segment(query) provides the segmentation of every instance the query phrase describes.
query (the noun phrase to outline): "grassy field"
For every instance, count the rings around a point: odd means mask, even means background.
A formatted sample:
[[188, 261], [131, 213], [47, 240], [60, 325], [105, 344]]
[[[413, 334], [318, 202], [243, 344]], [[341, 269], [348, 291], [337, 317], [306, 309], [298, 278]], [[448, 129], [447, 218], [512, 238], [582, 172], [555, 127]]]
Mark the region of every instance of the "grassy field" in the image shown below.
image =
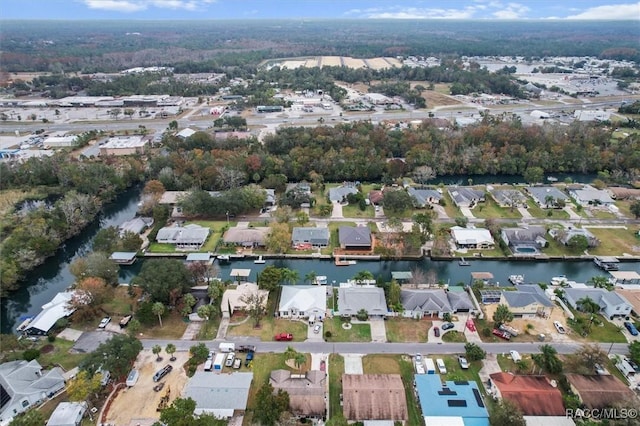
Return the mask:
[[486, 196], [486, 200], [484, 203], [480, 203], [475, 207], [472, 210], [473, 215], [478, 218], [484, 219], [491, 218], [498, 218], [519, 219], [523, 217], [517, 209], [503, 208], [499, 206], [491, 196]]
[[175, 253], [176, 249], [174, 245], [170, 244], [159, 243], [155, 242], [151, 242], [147, 250], [150, 252], [157, 253]]
[[[593, 255], [621, 255], [624, 253], [634, 253], [634, 246], [640, 246], [640, 239], [636, 236], [637, 234], [638, 226], [627, 229], [617, 228], [588, 228], [590, 232], [594, 234], [600, 241], [600, 245], [594, 249], [589, 249], [589, 253]], [[639, 253], [635, 252], [636, 256]]]
[[413, 386], [414, 376], [414, 370], [412, 360], [404, 356], [399, 360], [400, 372], [404, 386], [408, 412], [408, 420], [407, 424], [412, 425], [424, 425], [424, 420], [421, 409], [416, 397]]
[[144, 328], [140, 331], [144, 338], [154, 338], [177, 339], [181, 338], [185, 331], [188, 323], [185, 320], [178, 312], [174, 310], [164, 315], [162, 319], [162, 328], [159, 324], [149, 327]]
[[342, 392], [341, 377], [344, 372], [344, 358], [338, 354], [330, 354], [328, 366], [329, 370], [329, 415], [331, 418], [343, 415], [342, 414], [342, 408], [340, 402], [340, 396]]
[[[582, 336], [583, 327], [575, 320], [568, 320], [567, 325], [573, 330], [572, 337], [575, 340], [582, 343], [591, 342], [614, 343], [628, 343], [624, 335], [620, 330], [618, 326], [606, 320], [601, 316], [597, 315], [597, 323], [592, 324], [591, 330], [587, 336]], [[577, 320], [581, 318], [582, 322], [586, 327], [590, 320], [590, 315], [572, 310]]]
[[331, 337], [325, 340], [329, 342], [371, 342], [371, 329], [369, 324], [351, 324], [351, 329], [345, 330], [342, 326], [343, 322], [340, 317], [326, 318], [324, 324], [324, 332], [331, 332]]
[[216, 338], [221, 319], [218, 317], [214, 317], [208, 321], [204, 321], [197, 335], [197, 340], [212, 340]]
[[389, 318], [385, 323], [387, 340], [390, 342], [426, 342], [427, 338], [428, 330], [431, 326], [431, 322], [427, 321], [420, 321], [408, 318], [399, 318]]
[[383, 354], [376, 354], [374, 355], [367, 355], [362, 358], [363, 374], [400, 374], [399, 355]]
[[[264, 341], [272, 341], [275, 334], [284, 332], [293, 334], [295, 341], [304, 341], [307, 337], [307, 332], [308, 326], [305, 322], [275, 318], [272, 316], [267, 316], [261, 320], [260, 328], [255, 328], [252, 320], [250, 319], [238, 325], [230, 325], [228, 331], [227, 335], [234, 336], [249, 336], [258, 337]], [[236, 321], [236, 317], [233, 317], [232, 322]]]
[[0, 191], [0, 215], [4, 215], [12, 209], [13, 209], [16, 204], [24, 200], [29, 199], [43, 198], [45, 195], [40, 193], [35, 189], [30, 189], [26, 191], [15, 189], [8, 189]]
[[[543, 209], [538, 206], [530, 197], [527, 201], [528, 211], [533, 217], [543, 219], [548, 219], [565, 220], [570, 218], [569, 213], [561, 209]], [[551, 212], [551, 215], [548, 213]]]
[[466, 337], [464, 334], [457, 331], [447, 331], [446, 333], [442, 334], [442, 338], [443, 342], [452, 343], [466, 343], [467, 341]]
[[343, 216], [346, 218], [375, 218], [375, 211], [372, 205], [367, 206], [364, 211], [360, 210], [359, 206], [356, 204], [350, 204], [343, 207]]
[[447, 215], [449, 217], [453, 219], [457, 217], [461, 217], [463, 216], [460, 210], [454, 203], [448, 192], [445, 190], [443, 190], [443, 194], [445, 202], [445, 204], [444, 208]]
[[67, 371], [79, 365], [82, 360], [88, 355], [86, 354], [72, 354], [68, 352], [73, 346], [75, 342], [57, 338], [52, 344], [45, 340], [44, 341], [44, 345], [40, 349], [42, 352], [42, 348], [50, 345], [54, 346], [52, 351], [46, 353], [42, 353], [40, 357], [36, 360], [44, 367], [47, 368], [47, 366], [62, 366]]

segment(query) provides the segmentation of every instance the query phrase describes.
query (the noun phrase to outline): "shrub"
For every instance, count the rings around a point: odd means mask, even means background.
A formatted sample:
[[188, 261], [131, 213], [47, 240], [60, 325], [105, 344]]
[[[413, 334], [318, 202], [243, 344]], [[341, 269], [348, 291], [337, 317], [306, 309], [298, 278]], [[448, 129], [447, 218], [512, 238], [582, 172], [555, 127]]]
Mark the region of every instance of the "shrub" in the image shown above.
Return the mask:
[[23, 359], [27, 361], [30, 361], [36, 359], [40, 357], [40, 350], [36, 349], [31, 348], [33, 349], [28, 349], [23, 352]]
[[481, 331], [483, 336], [486, 337], [490, 337], [492, 334], [492, 330], [488, 327], [483, 327]]
[[325, 333], [325, 338], [329, 339], [330, 338], [332, 337], [332, 332], [328, 330]]
[[54, 335], [48, 335], [47, 340], [51, 343], [55, 342], [56, 338], [56, 336]]

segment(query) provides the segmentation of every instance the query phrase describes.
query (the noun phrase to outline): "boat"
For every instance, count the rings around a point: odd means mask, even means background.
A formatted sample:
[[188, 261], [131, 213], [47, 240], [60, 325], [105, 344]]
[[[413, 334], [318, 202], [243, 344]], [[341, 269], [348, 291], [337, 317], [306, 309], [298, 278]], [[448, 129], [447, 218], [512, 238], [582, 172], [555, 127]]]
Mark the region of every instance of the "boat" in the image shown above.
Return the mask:
[[561, 286], [565, 284], [568, 280], [566, 276], [564, 275], [560, 275], [551, 278], [551, 285], [556, 286]]
[[254, 260], [254, 264], [263, 264], [267, 261], [264, 260], [262, 255], [261, 255], [258, 257], [259, 258]]
[[230, 256], [228, 255], [218, 255], [217, 258], [219, 263], [228, 263], [230, 260]]
[[328, 281], [327, 276], [316, 276], [312, 283], [315, 285], [327, 285], [328, 283]]
[[458, 263], [459, 263], [459, 266], [470, 266], [470, 262], [467, 261], [463, 258], [465, 257], [461, 257]]
[[510, 275], [508, 279], [512, 284], [517, 285], [524, 284], [525, 280], [523, 275], [517, 274], [513, 274], [515, 275]]
[[558, 180], [558, 178], [553, 176], [548, 176], [547, 179], [547, 181], [552, 182], [557, 182]]
[[21, 324], [17, 327], [17, 331], [21, 332], [25, 330], [31, 322], [33, 318], [34, 317], [27, 317], [26, 319], [25, 317]]

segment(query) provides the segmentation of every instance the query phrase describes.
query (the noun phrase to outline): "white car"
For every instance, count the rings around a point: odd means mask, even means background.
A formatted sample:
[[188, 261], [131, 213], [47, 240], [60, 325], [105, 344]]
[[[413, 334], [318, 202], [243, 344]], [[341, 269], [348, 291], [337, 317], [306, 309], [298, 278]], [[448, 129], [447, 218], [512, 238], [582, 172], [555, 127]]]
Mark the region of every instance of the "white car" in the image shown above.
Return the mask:
[[235, 353], [233, 352], [229, 352], [231, 353], [228, 353], [225, 364], [225, 366], [230, 367], [232, 367], [235, 359]]
[[561, 334], [565, 334], [566, 332], [566, 331], [562, 324], [558, 321], [554, 321], [554, 323], [553, 323], [557, 331]]
[[460, 366], [463, 369], [467, 369], [469, 368], [469, 364], [467, 360], [464, 356], [459, 356], [458, 359]]
[[106, 317], [102, 319], [98, 327], [98, 328], [102, 329], [106, 328], [106, 327], [111, 320], [111, 317]]
[[313, 329], [313, 332], [316, 334], [318, 334], [321, 330], [322, 327], [321, 324], [316, 324]]

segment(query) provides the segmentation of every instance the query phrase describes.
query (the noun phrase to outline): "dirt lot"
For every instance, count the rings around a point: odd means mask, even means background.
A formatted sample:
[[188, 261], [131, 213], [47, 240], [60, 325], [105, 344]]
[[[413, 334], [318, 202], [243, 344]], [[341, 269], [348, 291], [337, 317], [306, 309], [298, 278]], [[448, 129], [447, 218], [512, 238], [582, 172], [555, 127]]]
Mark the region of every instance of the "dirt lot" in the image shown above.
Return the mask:
[[141, 352], [135, 364], [135, 368], [139, 370], [140, 375], [136, 385], [120, 392], [111, 405], [107, 414], [107, 423], [123, 426], [137, 423], [144, 419], [159, 420], [159, 414], [156, 409], [160, 400], [170, 387], [170, 403], [180, 395], [188, 379], [182, 367], [189, 357], [188, 352], [180, 352], [174, 353], [177, 359], [171, 363], [173, 370], [161, 381], [165, 383], [164, 388], [159, 392], [155, 392], [152, 388], [156, 385], [152, 378], [156, 371], [168, 363], [169, 359], [168, 354], [162, 353], [163, 361], [156, 363], [156, 357], [149, 349]]
[[[555, 305], [549, 318], [545, 319], [540, 317], [532, 318], [517, 318], [508, 325], [512, 326], [524, 334], [527, 329], [527, 324], [531, 324], [535, 327], [529, 331], [529, 334], [536, 336], [540, 334], [545, 334], [546, 340], [561, 341], [566, 341], [570, 340], [569, 334], [562, 335], [557, 332], [553, 324], [554, 321], [558, 321], [564, 325], [565, 329], [570, 330], [566, 323], [566, 318], [564, 312], [561, 307]], [[490, 321], [498, 304], [483, 305], [487, 319]]]

